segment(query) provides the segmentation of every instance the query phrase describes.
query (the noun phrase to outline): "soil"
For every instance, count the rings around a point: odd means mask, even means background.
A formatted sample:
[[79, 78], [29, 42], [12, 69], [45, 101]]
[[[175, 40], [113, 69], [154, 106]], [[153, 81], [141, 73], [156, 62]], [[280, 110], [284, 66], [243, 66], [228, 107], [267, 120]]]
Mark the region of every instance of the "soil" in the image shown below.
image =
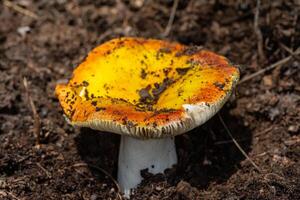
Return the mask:
[[[59, 103], [54, 94], [55, 85], [71, 77], [72, 71], [85, 57], [92, 48], [112, 38], [123, 36], [138, 36], [156, 38], [162, 38], [174, 3], [170, 0], [150, 1], [138, 0], [114, 1], [103, 0], [99, 1], [65, 0], [46, 1], [20, 0], [11, 1], [3, 0], [0, 4], [0, 150], [0, 199], [119, 199], [118, 189], [114, 181], [117, 167], [119, 136], [114, 134], [97, 132], [89, 129], [72, 128], [64, 119]], [[166, 170], [164, 174], [152, 175], [145, 170], [141, 171], [144, 179], [130, 199], [300, 199], [300, 58], [296, 55], [283, 64], [238, 85], [236, 92], [219, 113], [236, 140], [248, 155], [249, 159], [245, 158], [228, 134], [217, 116], [204, 125], [186, 134], [176, 137], [176, 141], [179, 163], [171, 169]], [[202, 1], [179, 1], [170, 33], [166, 38], [183, 44], [201, 46], [228, 57], [232, 63], [240, 66], [242, 79], [282, 59], [289, 57], [300, 45], [300, 3], [294, 0], [261, 1], [258, 18], [255, 26], [256, 1]], [[34, 103], [38, 116], [34, 117], [26, 92]], [[40, 146], [36, 145], [35, 133], [40, 132]], [[35, 14], [33, 16], [15, 7], [16, 5]], [[24, 86], [24, 77], [28, 83], [28, 92]], [[258, 169], [248, 160], [250, 159], [257, 165]], [[36, 121], [40, 117], [40, 127]]]

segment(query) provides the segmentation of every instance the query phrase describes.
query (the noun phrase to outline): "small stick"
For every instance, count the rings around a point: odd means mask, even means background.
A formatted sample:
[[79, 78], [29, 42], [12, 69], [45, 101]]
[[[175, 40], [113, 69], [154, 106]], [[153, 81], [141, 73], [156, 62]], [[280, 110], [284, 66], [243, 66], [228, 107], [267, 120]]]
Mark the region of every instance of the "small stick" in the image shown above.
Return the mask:
[[[237, 15], [235, 15], [232, 17], [226, 18], [220, 21], [220, 24], [225, 25], [229, 25], [236, 21], [246, 19], [244, 18], [253, 17], [251, 16], [256, 14], [251, 10], [249, 11], [244, 13], [243, 12], [241, 16]], [[261, 5], [260, 7], [260, 11], [262, 10], [266, 10], [271, 5], [268, 5], [264, 4], [266, 5]]]
[[10, 192], [6, 191], [4, 191], [0, 190], [0, 196], [5, 196], [3, 197], [7, 196], [7, 194], [13, 198], [13, 199], [20, 200], [24, 200], [22, 199], [17, 197], [17, 196]]
[[174, 0], [173, 6], [171, 12], [168, 23], [164, 32], [162, 35], [164, 36], [162, 37], [167, 37], [169, 35], [170, 31], [171, 31], [175, 16], [178, 5], [179, 0]]
[[262, 61], [266, 58], [265, 57], [263, 49], [263, 37], [261, 31], [259, 27], [259, 22], [258, 24], [259, 18], [260, 4], [260, 0], [257, 0], [257, 4], [254, 17], [254, 31], [257, 37], [257, 49], [260, 61]]
[[245, 77], [240, 81], [239, 82], [238, 84], [241, 84], [250, 80], [256, 77], [257, 76], [262, 74], [265, 73], [265, 72], [282, 65], [288, 62], [292, 57], [293, 56], [289, 56], [275, 63], [273, 63], [273, 64], [258, 71], [250, 75]]
[[10, 8], [26, 16], [28, 16], [35, 19], [38, 19], [38, 16], [34, 13], [21, 7], [20, 6], [15, 4], [8, 0], [3, 0], [3, 4], [9, 8]]
[[279, 43], [279, 46], [289, 53], [289, 54], [294, 56], [296, 59], [300, 60], [300, 57], [296, 54], [295, 53], [293, 50], [282, 43]]
[[77, 163], [72, 166], [74, 167], [90, 167], [97, 170], [101, 172], [111, 179], [112, 181], [115, 185], [117, 189], [117, 193], [118, 199], [122, 199], [122, 198], [120, 194], [120, 188], [117, 182], [108, 172], [101, 168], [93, 165], [89, 165], [85, 163]]
[[271, 125], [270, 127], [263, 130], [255, 134], [254, 136], [257, 137], [261, 135], [263, 135], [267, 133], [273, 129], [273, 128]]
[[36, 163], [37, 166], [45, 173], [48, 178], [51, 178], [51, 173], [46, 169], [39, 163]]
[[40, 122], [40, 118], [36, 110], [36, 108], [29, 91], [28, 87], [28, 83], [26, 78], [24, 76], [23, 81], [23, 83], [25, 90], [28, 102], [29, 102], [30, 107], [33, 114], [34, 124], [34, 133], [36, 140], [36, 144], [38, 148], [40, 144], [40, 129], [41, 131]]
[[246, 159], [250, 161], [250, 162], [255, 168], [258, 172], [261, 172], [261, 170], [254, 162], [246, 153], [235, 139], [232, 135], [229, 129], [223, 120], [220, 114], [218, 112], [218, 116], [227, 133], [230, 137], [236, 146], [244, 156]]
[[[231, 140], [222, 140], [224, 141], [219, 141], [214, 143], [214, 145], [219, 145], [233, 143], [233, 141]], [[244, 138], [236, 141], [241, 142], [249, 140], [249, 138]]]
[[298, 48], [293, 54], [276, 62], [276, 63], [271, 64], [271, 65], [260, 70], [250, 75], [245, 77], [240, 81], [239, 82], [238, 84], [241, 84], [250, 80], [256, 77], [257, 76], [262, 74], [277, 67], [282, 65], [288, 62], [292, 57], [297, 55], [300, 54], [300, 52]]

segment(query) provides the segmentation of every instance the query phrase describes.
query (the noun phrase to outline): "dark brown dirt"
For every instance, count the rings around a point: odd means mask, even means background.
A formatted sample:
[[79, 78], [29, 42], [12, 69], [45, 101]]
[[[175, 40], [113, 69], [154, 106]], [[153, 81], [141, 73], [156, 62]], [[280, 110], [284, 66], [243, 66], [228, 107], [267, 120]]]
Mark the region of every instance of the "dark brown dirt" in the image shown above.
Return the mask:
[[[93, 166], [97, 166], [116, 178], [119, 136], [107, 133], [100, 133], [87, 129], [75, 129], [65, 122], [58, 102], [54, 95], [54, 88], [56, 84], [70, 77], [73, 69], [80, 63], [92, 48], [109, 39], [120, 36], [138, 36], [160, 38], [167, 24], [173, 4], [171, 0], [151, 1], [136, 0], [116, 1], [84, 1], [80, 0], [30, 1], [15, 0], [14, 3], [38, 15], [37, 19], [25, 15], [0, 1], [0, 199], [117, 199], [117, 189], [110, 177]], [[299, 55], [279, 67], [252, 79], [238, 86], [236, 93], [220, 112], [233, 135], [249, 156], [260, 167], [260, 173], [244, 157], [231, 140], [217, 117], [211, 120], [203, 126], [176, 138], [177, 149], [180, 161], [177, 166], [155, 176], [143, 171], [145, 179], [132, 197], [134, 199], [300, 199], [300, 83], [300, 62]], [[262, 1], [258, 23], [262, 36], [262, 54], [258, 49], [258, 38], [254, 28], [255, 1], [179, 1], [169, 39], [189, 45], [198, 45], [226, 56], [235, 64], [240, 65], [243, 78], [290, 55], [290, 51], [296, 50], [300, 45], [300, 6], [297, 0]], [[23, 77], [28, 79], [30, 93], [41, 120], [41, 148], [35, 147], [34, 122], [23, 84]], [[79, 163], [86, 163], [91, 167], [84, 167]]]

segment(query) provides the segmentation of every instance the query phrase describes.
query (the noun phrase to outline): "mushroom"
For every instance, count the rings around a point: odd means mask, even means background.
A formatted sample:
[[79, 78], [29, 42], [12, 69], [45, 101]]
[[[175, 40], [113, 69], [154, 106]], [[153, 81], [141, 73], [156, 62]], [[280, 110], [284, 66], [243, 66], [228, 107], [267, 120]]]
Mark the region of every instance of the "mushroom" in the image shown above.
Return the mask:
[[140, 170], [148, 168], [149, 172], [157, 174], [177, 163], [177, 158], [174, 140], [175, 136], [186, 132], [204, 123], [216, 113], [228, 99], [239, 78], [239, 70], [225, 58], [212, 52], [194, 47], [189, 47], [176, 43], [151, 39], [125, 37], [111, 40], [97, 47], [91, 51], [85, 61], [76, 68], [70, 81], [65, 84], [57, 84], [56, 93], [68, 122], [73, 125], [81, 127], [89, 127], [93, 129], [120, 134], [121, 138], [118, 167], [118, 182], [125, 195], [129, 197], [131, 189], [135, 188], [142, 180]]

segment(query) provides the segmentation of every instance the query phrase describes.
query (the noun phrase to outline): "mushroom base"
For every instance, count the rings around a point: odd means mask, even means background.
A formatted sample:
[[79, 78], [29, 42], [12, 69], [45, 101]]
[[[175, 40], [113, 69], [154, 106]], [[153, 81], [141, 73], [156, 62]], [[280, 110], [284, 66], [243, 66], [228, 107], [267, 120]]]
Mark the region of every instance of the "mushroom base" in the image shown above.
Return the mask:
[[175, 145], [174, 138], [151, 139], [143, 140], [138, 139], [128, 136], [121, 136], [121, 141], [119, 154], [118, 173], [118, 181], [120, 186], [126, 197], [129, 197], [131, 190], [137, 186], [142, 180], [141, 173], [140, 171], [147, 168], [149, 172], [154, 174], [161, 173], [166, 169], [177, 163], [177, 157]]

